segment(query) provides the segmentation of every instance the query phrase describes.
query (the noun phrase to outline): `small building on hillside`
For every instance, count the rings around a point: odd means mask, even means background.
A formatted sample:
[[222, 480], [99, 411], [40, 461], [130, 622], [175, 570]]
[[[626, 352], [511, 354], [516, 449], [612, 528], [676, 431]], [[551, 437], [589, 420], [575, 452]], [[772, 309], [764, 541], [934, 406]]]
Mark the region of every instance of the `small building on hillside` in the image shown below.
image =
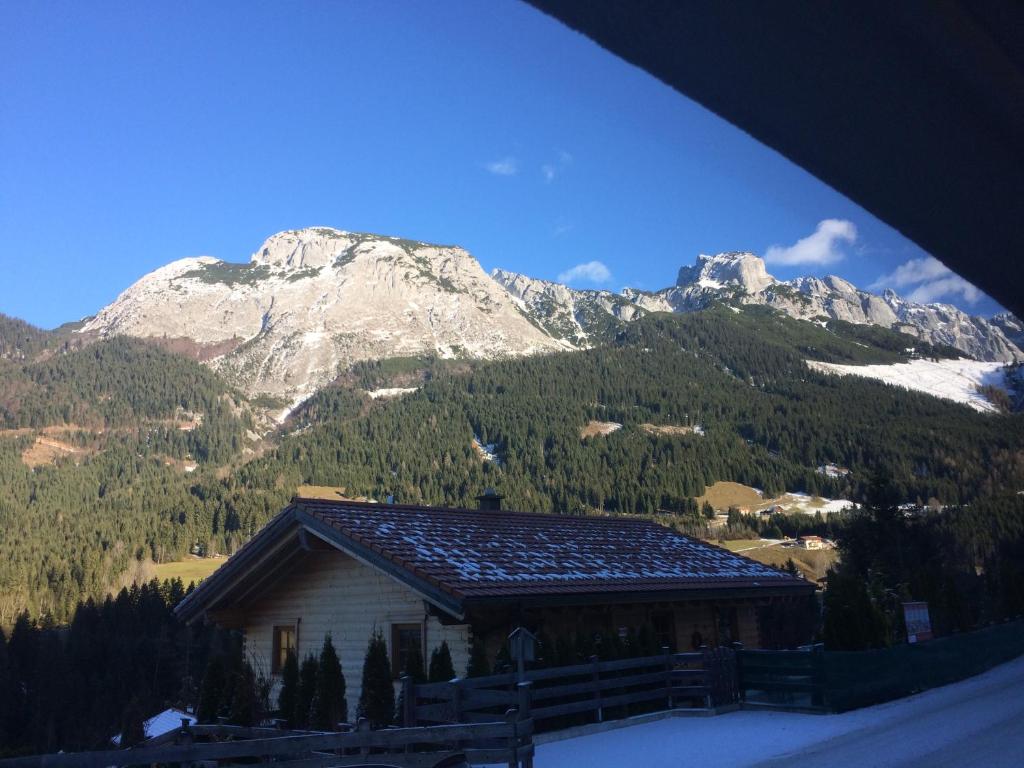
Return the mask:
[[175, 608], [178, 616], [189, 622], [208, 620], [244, 631], [246, 654], [269, 673], [276, 676], [290, 651], [302, 657], [318, 653], [327, 634], [331, 635], [346, 674], [349, 702], [358, 701], [361, 670], [370, 633], [382, 631], [396, 672], [411, 652], [424, 657], [446, 640], [458, 675], [466, 671], [472, 643], [478, 643], [492, 663], [511, 629], [520, 625], [553, 638], [573, 636], [577, 632], [627, 635], [643, 628], [661, 645], [687, 651], [695, 644], [717, 645], [737, 640], [754, 649], [761, 643], [756, 609], [773, 601], [805, 599], [816, 586], [784, 572], [636, 517], [578, 517], [503, 511], [491, 496], [481, 500], [489, 509], [470, 510], [297, 498]]
[[816, 535], [799, 536], [799, 546], [808, 550], [815, 550], [832, 549], [834, 545], [831, 542]]

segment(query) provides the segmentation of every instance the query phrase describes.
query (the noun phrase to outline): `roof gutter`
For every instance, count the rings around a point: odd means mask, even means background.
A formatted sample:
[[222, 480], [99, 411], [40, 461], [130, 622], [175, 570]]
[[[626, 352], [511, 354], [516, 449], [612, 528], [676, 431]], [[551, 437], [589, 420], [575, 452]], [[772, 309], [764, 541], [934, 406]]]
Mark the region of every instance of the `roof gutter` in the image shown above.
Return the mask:
[[537, 607], [629, 603], [644, 603], [718, 599], [756, 599], [770, 597], [788, 597], [813, 594], [817, 588], [812, 582], [800, 584], [783, 584], [759, 586], [679, 589], [611, 591], [580, 593], [544, 593], [531, 595], [515, 594], [496, 596], [466, 597], [463, 602], [466, 610], [471, 611], [476, 608], [515, 605], [526, 607]]

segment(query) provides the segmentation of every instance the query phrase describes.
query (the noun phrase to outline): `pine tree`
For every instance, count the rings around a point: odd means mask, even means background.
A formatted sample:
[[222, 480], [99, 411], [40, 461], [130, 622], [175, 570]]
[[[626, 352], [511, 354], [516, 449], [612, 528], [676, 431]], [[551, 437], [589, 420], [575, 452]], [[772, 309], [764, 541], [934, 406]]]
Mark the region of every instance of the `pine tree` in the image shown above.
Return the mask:
[[235, 674], [235, 682], [233, 688], [229, 716], [229, 722], [235, 725], [246, 726], [252, 726], [256, 724], [259, 718], [259, 707], [256, 676], [249, 662], [243, 662], [240, 668]]
[[225, 704], [227, 683], [224, 658], [217, 653], [209, 661], [203, 679], [197, 711], [197, 717], [200, 723], [211, 723], [215, 721]]
[[488, 663], [484, 643], [482, 639], [474, 635], [470, 643], [469, 656], [466, 672], [466, 677], [476, 677], [485, 676], [490, 673], [490, 666]]
[[325, 637], [319, 660], [319, 673], [313, 725], [318, 730], [334, 730], [339, 723], [347, 721], [346, 684], [341, 664], [332, 642], [330, 634]]
[[299, 674], [299, 667], [295, 651], [288, 653], [286, 660], [281, 670], [281, 687], [278, 697], [279, 716], [288, 721], [288, 725], [293, 728], [299, 727], [295, 720], [298, 698]]
[[142, 709], [142, 705], [137, 696], [133, 696], [122, 716], [121, 723], [120, 746], [124, 748], [132, 747], [146, 740], [145, 725], [145, 715]]
[[414, 683], [421, 684], [427, 682], [427, 676], [424, 668], [423, 655], [418, 651], [408, 653], [405, 659], [405, 668], [399, 671], [399, 676], [407, 676], [411, 678]]
[[367, 718], [373, 728], [386, 727], [393, 722], [395, 711], [395, 698], [390, 665], [386, 646], [382, 633], [378, 630], [371, 635], [364, 660], [361, 691], [359, 702], [359, 716]]
[[455, 677], [455, 673], [449, 648], [447, 642], [443, 640], [440, 646], [432, 651], [430, 661], [428, 678], [429, 682], [445, 682], [451, 680]]
[[319, 672], [319, 664], [317, 658], [310, 654], [303, 660], [299, 672], [299, 681], [297, 693], [295, 716], [296, 727], [303, 728], [309, 727], [314, 713]]

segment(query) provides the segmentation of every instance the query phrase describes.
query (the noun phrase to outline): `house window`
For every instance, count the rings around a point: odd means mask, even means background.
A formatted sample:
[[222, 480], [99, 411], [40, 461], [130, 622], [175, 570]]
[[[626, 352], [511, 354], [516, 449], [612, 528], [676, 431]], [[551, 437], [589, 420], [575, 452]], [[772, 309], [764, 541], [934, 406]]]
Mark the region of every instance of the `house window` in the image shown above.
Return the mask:
[[670, 612], [656, 612], [651, 614], [651, 622], [654, 635], [659, 649], [666, 647], [674, 651], [676, 647], [674, 620], [674, 615]]
[[391, 665], [393, 674], [397, 679], [408, 667], [408, 661], [411, 655], [416, 654], [420, 658], [422, 668], [423, 655], [422, 646], [422, 629], [420, 624], [393, 624], [391, 638]]
[[296, 630], [294, 625], [273, 626], [272, 674], [279, 674], [283, 668], [289, 654], [294, 654], [296, 651]]

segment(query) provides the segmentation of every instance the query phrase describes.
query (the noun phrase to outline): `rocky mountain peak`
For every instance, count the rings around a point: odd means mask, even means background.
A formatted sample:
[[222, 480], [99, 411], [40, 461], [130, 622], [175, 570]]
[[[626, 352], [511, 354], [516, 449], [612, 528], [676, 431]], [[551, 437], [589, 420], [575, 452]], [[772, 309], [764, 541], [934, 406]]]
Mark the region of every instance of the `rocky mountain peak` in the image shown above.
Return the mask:
[[767, 272], [764, 260], [750, 252], [726, 252], [713, 255], [700, 254], [694, 265], [681, 267], [679, 271], [676, 284], [680, 287], [696, 286], [715, 290], [730, 286], [739, 286], [748, 294], [756, 293], [778, 281]]
[[263, 243], [251, 256], [250, 262], [255, 265], [283, 269], [319, 268], [332, 264], [354, 243], [350, 233], [327, 227], [316, 227], [279, 232], [266, 239]]
[[89, 322], [84, 329], [102, 336], [119, 335], [186, 339], [202, 351], [217, 355], [208, 362], [248, 394], [267, 394], [295, 404], [340, 375], [355, 361], [431, 354], [446, 357], [505, 357], [565, 348], [566, 344], [544, 332], [513, 297], [485, 273], [475, 258], [461, 248], [431, 245], [412, 240], [320, 227], [280, 232], [265, 240], [245, 264], [207, 258], [181, 260], [144, 276]]

